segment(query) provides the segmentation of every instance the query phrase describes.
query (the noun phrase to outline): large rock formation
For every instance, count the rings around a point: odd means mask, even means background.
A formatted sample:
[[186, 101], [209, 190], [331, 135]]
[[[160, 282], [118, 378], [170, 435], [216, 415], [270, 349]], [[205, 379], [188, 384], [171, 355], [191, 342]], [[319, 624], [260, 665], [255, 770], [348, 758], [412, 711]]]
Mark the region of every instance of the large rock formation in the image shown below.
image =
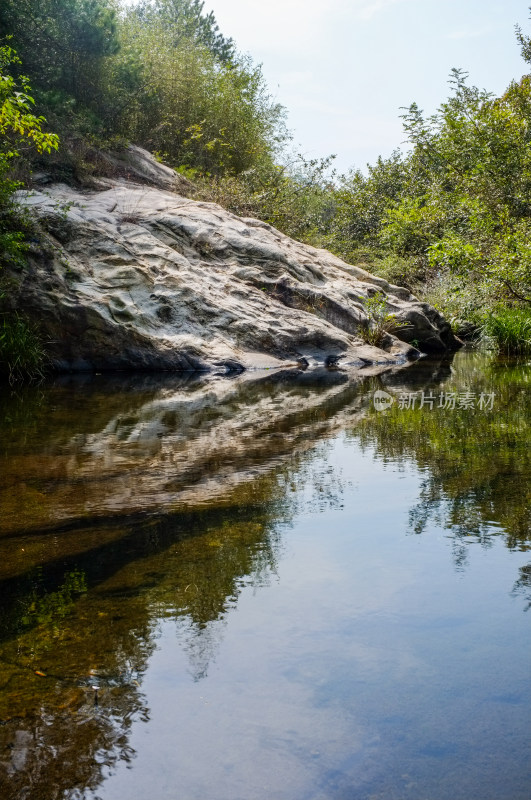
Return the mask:
[[[355, 365], [395, 362], [416, 357], [420, 352], [442, 352], [457, 345], [448, 324], [436, 310], [418, 301], [410, 293], [318, 249], [296, 242], [263, 222], [235, 216], [215, 204], [194, 201], [175, 193], [180, 184], [171, 184], [173, 173], [136, 147], [130, 154], [132, 176], [137, 182], [122, 178], [101, 180], [97, 188], [79, 191], [62, 184], [51, 184], [43, 190], [20, 194], [20, 199], [40, 221], [46, 233], [34, 242], [30, 268], [19, 275], [18, 289], [12, 293], [13, 303], [39, 322], [48, 341], [54, 367], [61, 370], [108, 369], [235, 370], [250, 367], [273, 367], [287, 362]], [[377, 348], [364, 343], [364, 328], [374, 326], [366, 312], [365, 301], [379, 292], [385, 299], [388, 311], [407, 324], [396, 332], [415, 347], [385, 333]]]

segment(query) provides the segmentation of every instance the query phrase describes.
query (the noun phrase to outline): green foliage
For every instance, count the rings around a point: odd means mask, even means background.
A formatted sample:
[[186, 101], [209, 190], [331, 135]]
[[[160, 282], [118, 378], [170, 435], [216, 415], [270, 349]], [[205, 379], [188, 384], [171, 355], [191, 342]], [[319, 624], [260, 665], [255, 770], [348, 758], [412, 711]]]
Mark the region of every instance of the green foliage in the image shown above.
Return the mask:
[[39, 0], [38, 4], [31, 0], [3, 0], [0, 11], [0, 28], [13, 36], [13, 41], [25, 68], [31, 73], [35, 89], [39, 92], [62, 92], [83, 105], [97, 109], [104, 93], [106, 59], [116, 53], [118, 46], [116, 9], [110, 0]]
[[[6, 143], [6, 135], [17, 136], [22, 143], [28, 141], [39, 153], [48, 152], [58, 147], [58, 137], [54, 134], [42, 132], [42, 123], [46, 121], [43, 116], [38, 117], [31, 113], [31, 107], [34, 103], [33, 98], [27, 93], [30, 89], [27, 79], [23, 76], [20, 89], [13, 77], [3, 73], [10, 64], [20, 63], [16, 53], [8, 46], [0, 47], [0, 134], [4, 147]], [[2, 153], [3, 158], [8, 158], [18, 155], [17, 150], [11, 149]]]
[[380, 294], [376, 294], [365, 301], [365, 307], [368, 317], [368, 323], [362, 326], [362, 334], [363, 338], [367, 343], [378, 347], [384, 344], [388, 334], [392, 333], [396, 335], [399, 330], [409, 327], [409, 323], [398, 321], [395, 314], [387, 312], [387, 305], [384, 296]]
[[[13, 77], [7, 74], [7, 70], [11, 65], [20, 63], [16, 54], [8, 45], [0, 47], [0, 268], [8, 266], [22, 267], [27, 246], [24, 240], [24, 233], [28, 223], [23, 213], [14, 202], [14, 194], [20, 184], [10, 178], [10, 167], [20, 154], [20, 150], [32, 148], [41, 153], [48, 153], [58, 148], [58, 137], [54, 134], [43, 132], [42, 125], [45, 121], [42, 116], [37, 117], [31, 111], [34, 101], [28, 93], [30, 89], [27, 79], [22, 77], [19, 86]], [[34, 377], [40, 374], [44, 361], [44, 350], [36, 329], [15, 313], [0, 315], [0, 375], [8, 378], [10, 382], [26, 377]]]
[[170, 29], [172, 33], [173, 46], [177, 47], [184, 42], [193, 42], [207, 49], [218, 61], [225, 64], [230, 62], [235, 58], [236, 54], [234, 43], [232, 39], [224, 37], [221, 33], [213, 12], [205, 13], [203, 0], [145, 0], [136, 7], [136, 13], [142, 20], [144, 24], [149, 25], [158, 19], [163, 21], [166, 28]]
[[465, 278], [461, 278], [448, 271], [443, 271], [431, 278], [423, 285], [423, 299], [428, 302], [441, 312], [450, 323], [455, 333], [466, 338], [477, 338], [479, 331], [481, 320], [488, 302], [488, 297], [482, 294], [475, 286], [470, 284]]
[[406, 185], [408, 178], [407, 164], [399, 151], [395, 151], [389, 159], [379, 158], [374, 166], [368, 165], [368, 174], [364, 175], [361, 171], [357, 170], [341, 178], [339, 184], [334, 191], [335, 212], [329, 226], [327, 243], [338, 254], [348, 259], [360, 244], [376, 249], [380, 248], [379, 235], [383, 217], [390, 205], [399, 199]]
[[[433, 116], [426, 118], [415, 103], [405, 110], [402, 118], [411, 149], [405, 154], [396, 151], [390, 159], [381, 159], [364, 174], [356, 171], [342, 181], [335, 194], [337, 212], [324, 239], [330, 248], [350, 260], [366, 247], [373, 251], [369, 262], [375, 271], [394, 282], [407, 284], [414, 292], [437, 298], [437, 304], [457, 322], [467, 319], [478, 322], [485, 307], [516, 303], [523, 307], [531, 302], [531, 75], [515, 82], [498, 98], [468, 84], [466, 73], [453, 69], [450, 79], [451, 95]], [[518, 30], [518, 37], [526, 60], [531, 52], [530, 40]]]
[[527, 75], [518, 83], [513, 83], [501, 98], [493, 98], [487, 93], [468, 86], [463, 72], [454, 69], [451, 80], [453, 94], [430, 119], [425, 120], [415, 104], [404, 114], [405, 128], [413, 148], [407, 159], [411, 169], [420, 176], [384, 214], [379, 237], [384, 246], [401, 255], [423, 255], [434, 272], [443, 268], [472, 280], [489, 294], [494, 302], [514, 297], [524, 302], [531, 302], [531, 263], [527, 244], [531, 221], [531, 133], [528, 122], [531, 111], [531, 78]]
[[507, 307], [486, 315], [483, 320], [481, 328], [483, 335], [489, 343], [502, 353], [511, 355], [526, 354], [531, 354], [531, 312], [522, 308]]
[[45, 121], [42, 116], [37, 116], [32, 113], [33, 99], [28, 93], [30, 89], [27, 78], [22, 78], [19, 85], [7, 72], [11, 65], [20, 63], [17, 53], [5, 44], [0, 50], [0, 267], [8, 265], [23, 265], [25, 248], [23, 228], [27, 225], [14, 201], [14, 194], [20, 184], [10, 178], [10, 169], [14, 160], [24, 151], [32, 148], [38, 152], [50, 152], [58, 147], [58, 137], [54, 134], [44, 132], [41, 127]]
[[25, 379], [33, 379], [41, 376], [46, 360], [45, 350], [37, 329], [17, 313], [2, 313], [0, 317], [0, 376], [8, 379], [10, 383]]
[[0, 153], [0, 270], [4, 267], [9, 265], [22, 266], [24, 262], [24, 256], [26, 249], [23, 232], [20, 230], [21, 224], [20, 216], [13, 201], [13, 196], [19, 184], [9, 178], [9, 160], [5, 154]]
[[[427, 273], [425, 262], [422, 258], [409, 256], [405, 257], [396, 254], [379, 251], [366, 258], [366, 269], [371, 272], [383, 278], [392, 284], [408, 288], [414, 295], [422, 285], [424, 293], [430, 277]], [[356, 251], [362, 254], [363, 250]]]
[[206, 199], [219, 203], [238, 215], [257, 217], [295, 238], [320, 245], [322, 241], [322, 235], [335, 211], [333, 188], [334, 173], [330, 171], [333, 158], [307, 160], [300, 153], [283, 166], [270, 159], [263, 159], [254, 166], [235, 177], [230, 174], [200, 183], [200, 195]]
[[202, 27], [194, 36], [179, 16], [171, 13], [176, 4], [159, 2], [148, 6], [133, 7], [126, 12], [120, 27], [121, 51], [114, 60], [116, 72], [124, 71], [130, 63], [140, 64], [141, 85], [136, 92], [128, 93], [128, 102], [119, 121], [119, 127], [128, 137], [152, 150], [163, 152], [173, 166], [195, 169], [208, 175], [239, 174], [272, 157], [277, 146], [286, 136], [283, 126], [283, 111], [268, 95], [260, 68], [252, 64], [249, 58], [233, 55], [230, 61], [221, 59], [214, 46], [208, 47], [203, 42]]
[[531, 64], [531, 37], [525, 35], [519, 25], [515, 25], [515, 29], [517, 40], [521, 47], [521, 54], [523, 59], [529, 64]]

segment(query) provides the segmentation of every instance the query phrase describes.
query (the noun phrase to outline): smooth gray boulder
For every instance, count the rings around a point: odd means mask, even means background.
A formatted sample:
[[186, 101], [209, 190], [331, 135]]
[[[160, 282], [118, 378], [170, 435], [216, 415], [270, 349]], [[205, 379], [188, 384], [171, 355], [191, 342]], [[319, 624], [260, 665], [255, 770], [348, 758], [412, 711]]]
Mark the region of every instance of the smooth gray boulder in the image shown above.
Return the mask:
[[[17, 288], [11, 292], [12, 303], [38, 322], [48, 342], [53, 366], [57, 370], [158, 369], [176, 370], [235, 371], [255, 367], [276, 367], [287, 363], [333, 365], [360, 367], [368, 363], [395, 363], [419, 356], [418, 350], [441, 352], [458, 346], [449, 325], [436, 310], [420, 302], [405, 289], [390, 284], [324, 251], [296, 242], [263, 222], [233, 215], [216, 204], [193, 201], [160, 186], [171, 181], [171, 174], [143, 150], [140, 166], [159, 187], [119, 180], [100, 180], [96, 189], [80, 190], [54, 183], [44, 191], [20, 192], [19, 199], [40, 221], [44, 234], [33, 244], [29, 268], [17, 275]], [[401, 338], [385, 334], [378, 348], [364, 343], [364, 326], [371, 325], [365, 307], [366, 299], [380, 292], [385, 297], [389, 312], [411, 324], [396, 331]]]

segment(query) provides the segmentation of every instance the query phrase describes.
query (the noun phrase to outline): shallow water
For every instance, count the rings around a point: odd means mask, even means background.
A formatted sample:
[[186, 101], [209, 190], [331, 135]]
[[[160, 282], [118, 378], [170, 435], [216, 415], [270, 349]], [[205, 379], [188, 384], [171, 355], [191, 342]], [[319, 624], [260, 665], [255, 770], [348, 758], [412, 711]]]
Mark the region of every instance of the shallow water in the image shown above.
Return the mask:
[[[404, 369], [352, 379], [341, 372], [257, 374], [211, 380], [140, 376], [69, 378], [2, 396], [0, 457], [0, 796], [8, 800], [124, 800], [527, 800], [531, 773], [528, 748], [531, 708], [528, 631], [531, 605], [530, 522], [529, 364], [502, 362], [486, 354], [461, 352], [450, 362], [427, 361]], [[373, 407], [375, 390], [386, 391], [395, 401], [383, 412]]]

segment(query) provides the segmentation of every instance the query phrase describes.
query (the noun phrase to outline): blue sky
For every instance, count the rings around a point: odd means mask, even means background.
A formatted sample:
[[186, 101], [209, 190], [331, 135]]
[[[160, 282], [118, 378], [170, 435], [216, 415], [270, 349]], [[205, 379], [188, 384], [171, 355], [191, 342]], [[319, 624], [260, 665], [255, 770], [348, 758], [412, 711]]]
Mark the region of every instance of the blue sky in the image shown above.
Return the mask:
[[471, 83], [500, 94], [511, 80], [527, 72], [515, 39], [514, 26], [518, 22], [525, 32], [531, 33], [529, 0], [329, 0], [317, 3], [312, 0], [205, 0], [205, 10], [213, 10], [222, 32], [235, 39], [239, 49], [261, 64], [272, 95], [289, 110], [288, 125], [294, 133], [296, 148], [310, 158], [337, 153], [336, 166], [343, 172], [353, 166], [362, 168], [380, 155], [388, 156], [403, 140], [399, 108], [414, 102], [430, 113], [448, 96], [448, 75], [453, 66], [469, 71]]

